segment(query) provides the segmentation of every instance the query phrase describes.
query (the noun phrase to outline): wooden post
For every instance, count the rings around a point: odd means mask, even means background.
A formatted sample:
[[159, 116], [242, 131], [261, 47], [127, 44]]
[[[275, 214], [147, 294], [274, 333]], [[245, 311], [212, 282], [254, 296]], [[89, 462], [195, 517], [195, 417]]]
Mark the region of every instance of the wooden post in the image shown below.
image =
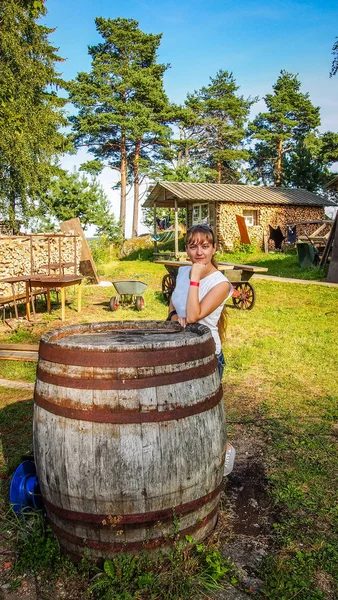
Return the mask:
[[60, 277], [62, 274], [62, 256], [61, 245], [61, 237], [59, 234], [59, 271]]
[[34, 269], [33, 250], [33, 236], [30, 236], [30, 255], [31, 267], [30, 271], [33, 275]]
[[74, 235], [74, 274], [77, 274], [77, 237], [78, 236]]
[[329, 282], [338, 283], [338, 211], [332, 228], [333, 230], [333, 238], [332, 247], [331, 258], [328, 271], [327, 280]]
[[48, 313], [51, 313], [51, 307], [50, 292], [50, 288], [47, 288], [47, 293], [46, 291], [47, 299], [47, 309]]
[[175, 258], [178, 259], [178, 217], [178, 208], [177, 199], [175, 196]]
[[30, 320], [30, 299], [29, 286], [29, 282], [27, 279], [26, 284], [26, 317], [29, 322]]
[[48, 275], [50, 275], [50, 270], [51, 272], [50, 265], [50, 241], [51, 239], [49, 235], [48, 238]]
[[65, 319], [65, 299], [66, 301], [65, 287], [61, 287], [61, 291], [60, 289], [61, 295], [61, 320], [64, 321]]
[[82, 281], [80, 281], [80, 283], [78, 285], [78, 304], [77, 309], [80, 314], [81, 311], [81, 304], [82, 286]]
[[157, 231], [156, 214], [156, 202], [154, 202], [154, 252], [157, 252], [157, 242], [156, 237]]

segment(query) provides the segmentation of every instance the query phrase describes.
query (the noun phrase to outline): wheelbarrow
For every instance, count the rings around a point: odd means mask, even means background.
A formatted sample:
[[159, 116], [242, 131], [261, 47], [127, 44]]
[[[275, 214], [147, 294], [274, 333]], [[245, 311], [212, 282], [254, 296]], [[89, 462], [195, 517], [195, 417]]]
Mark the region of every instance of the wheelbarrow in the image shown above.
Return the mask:
[[[143, 294], [148, 285], [149, 277], [148, 275], [139, 274], [135, 274], [131, 280], [118, 280], [112, 281], [117, 293], [118, 294], [111, 297], [109, 305], [111, 310], [116, 311], [119, 305], [124, 306], [134, 304], [136, 310], [140, 311], [144, 309], [145, 305]], [[141, 281], [138, 277], [141, 277], [147, 281]]]
[[[249, 280], [254, 273], [255, 268], [248, 266], [247, 268], [243, 265], [239, 268], [228, 269], [219, 264], [219, 268], [233, 285], [234, 288], [232, 296], [232, 302], [236, 308], [244, 310], [251, 310], [254, 306], [256, 298], [256, 292]], [[192, 263], [169, 261], [155, 261], [163, 263], [167, 271], [162, 280], [162, 292], [165, 301], [169, 304], [171, 296], [174, 290], [176, 283], [176, 279], [179, 266], [188, 265]], [[264, 271], [268, 269], [260, 269]]]

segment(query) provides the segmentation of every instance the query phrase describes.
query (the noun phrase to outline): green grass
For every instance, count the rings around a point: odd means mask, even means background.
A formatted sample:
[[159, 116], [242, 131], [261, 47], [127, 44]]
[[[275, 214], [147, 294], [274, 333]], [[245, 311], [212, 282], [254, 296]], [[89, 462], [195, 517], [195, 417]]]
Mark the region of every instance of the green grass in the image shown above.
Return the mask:
[[296, 250], [290, 250], [286, 252], [273, 252], [265, 253], [261, 251], [253, 249], [252, 252], [221, 253], [217, 253], [217, 260], [221, 262], [230, 262], [240, 264], [254, 265], [262, 267], [268, 268], [267, 274], [275, 276], [308, 280], [316, 280], [320, 281], [325, 280], [327, 273], [327, 267], [321, 268], [314, 266], [304, 269], [300, 268]]
[[11, 380], [25, 381], [35, 383], [37, 363], [33, 362], [6, 360], [0, 360], [0, 378]]

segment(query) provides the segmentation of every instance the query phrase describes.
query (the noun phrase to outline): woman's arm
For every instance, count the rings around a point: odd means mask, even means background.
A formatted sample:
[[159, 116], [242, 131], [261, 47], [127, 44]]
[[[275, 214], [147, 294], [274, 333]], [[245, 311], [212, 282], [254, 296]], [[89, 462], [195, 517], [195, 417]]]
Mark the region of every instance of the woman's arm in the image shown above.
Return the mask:
[[[178, 316], [177, 314], [174, 306], [171, 299], [170, 300], [168, 316], [168, 319], [171, 314], [171, 316], [169, 320], [172, 321], [178, 321]], [[173, 313], [175, 314], [172, 314]]]
[[207, 316], [217, 309], [230, 294], [230, 283], [227, 281], [222, 282], [214, 286], [206, 295], [200, 303], [199, 298], [199, 286], [200, 280], [207, 274], [207, 265], [195, 263], [191, 269], [190, 277], [192, 284], [196, 283], [198, 285], [190, 285], [188, 293], [186, 309], [187, 318], [187, 322], [193, 323]]
[[[169, 308], [169, 312], [168, 317], [171, 315], [170, 320], [172, 322], [179, 322], [180, 325], [185, 328], [187, 323], [186, 317], [179, 317], [176, 312], [175, 309], [175, 308], [171, 300], [170, 301]], [[176, 314], [172, 314], [172, 316], [171, 313], [175, 313]]]
[[213, 287], [200, 302], [198, 293], [199, 289], [198, 286], [190, 286], [188, 294], [186, 309], [188, 323], [193, 323], [207, 316], [217, 309], [229, 295], [230, 291], [230, 282], [221, 282]]

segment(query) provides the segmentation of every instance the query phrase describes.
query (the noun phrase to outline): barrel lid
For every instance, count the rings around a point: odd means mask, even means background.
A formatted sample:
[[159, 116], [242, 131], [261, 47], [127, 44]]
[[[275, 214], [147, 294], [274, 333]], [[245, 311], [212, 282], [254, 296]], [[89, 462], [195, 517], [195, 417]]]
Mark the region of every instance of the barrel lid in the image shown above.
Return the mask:
[[208, 341], [212, 337], [210, 331], [206, 326], [199, 324], [189, 324], [184, 330], [178, 323], [158, 321], [117, 321], [113, 322], [93, 323], [64, 327], [47, 333], [41, 338], [41, 343], [66, 348], [89, 350], [99, 350], [103, 352], [112, 350], [117, 351], [124, 351], [128, 350], [181, 347], [188, 345], [194, 345]]

